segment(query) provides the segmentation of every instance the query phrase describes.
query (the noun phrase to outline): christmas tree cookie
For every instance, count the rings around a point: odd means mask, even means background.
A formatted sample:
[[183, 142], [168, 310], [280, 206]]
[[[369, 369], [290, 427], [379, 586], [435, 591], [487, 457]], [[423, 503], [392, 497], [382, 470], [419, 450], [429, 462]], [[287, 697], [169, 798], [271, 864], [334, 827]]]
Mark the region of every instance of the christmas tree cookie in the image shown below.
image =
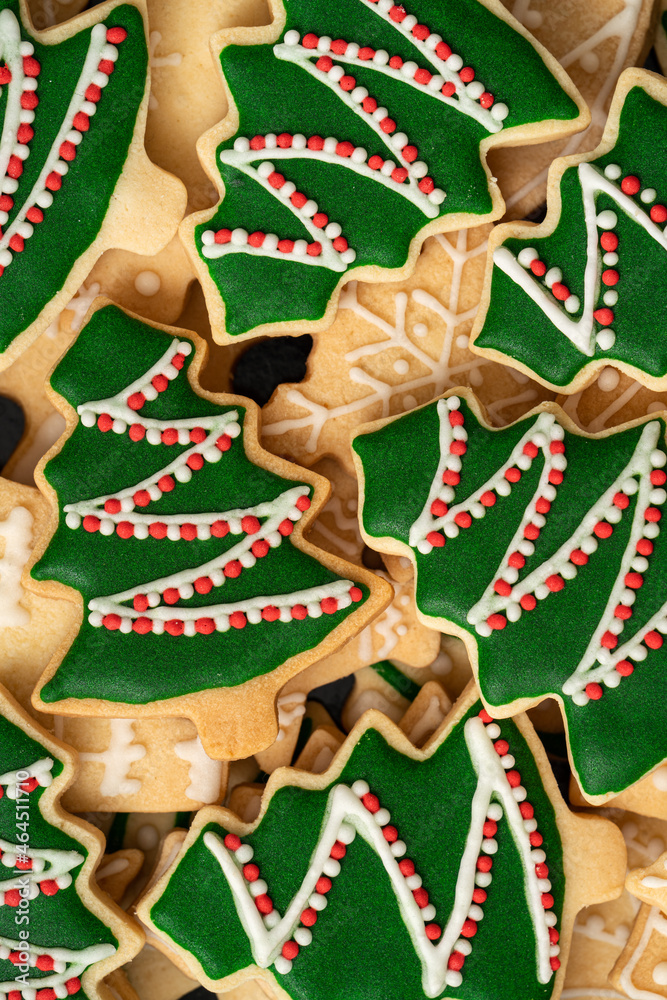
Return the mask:
[[32, 581], [48, 581], [47, 592], [76, 601], [81, 613], [68, 644], [48, 667], [33, 703], [43, 711], [75, 715], [140, 718], [189, 717], [196, 723], [204, 749], [210, 757], [239, 758], [268, 746], [277, 734], [274, 700], [280, 688], [301, 669], [337, 648], [384, 609], [392, 593], [389, 585], [369, 571], [316, 549], [303, 538], [304, 527], [326, 500], [326, 481], [265, 453], [257, 442], [256, 404], [235, 396], [216, 396], [199, 390], [196, 380], [206, 349], [195, 335], [151, 326], [100, 300], [96, 311], [50, 377], [51, 394], [68, 423], [67, 438], [36, 477], [53, 504], [52, 537], [40, 546], [32, 572]]
[[593, 152], [554, 160], [549, 176], [547, 217], [541, 226], [511, 223], [497, 227], [490, 239], [486, 286], [473, 334], [472, 349], [488, 357], [516, 367], [553, 389], [574, 394], [610, 363], [656, 391], [667, 387], [667, 354], [662, 287], [667, 261], [667, 172], [662, 150], [667, 142], [667, 81], [644, 70], [628, 69], [619, 80], [602, 142]]
[[148, 56], [144, 12], [140, 4], [112, 1], [48, 31], [36, 32], [31, 25], [25, 1], [0, 0], [0, 113], [3, 117], [0, 141], [0, 369], [8, 365], [53, 321], [77, 290], [99, 256], [111, 246], [146, 254], [157, 253], [173, 236], [185, 207], [185, 191], [180, 181], [154, 166], [147, 158], [143, 144], [147, 102]]
[[231, 100], [228, 118], [199, 141], [199, 156], [223, 198], [214, 211], [199, 212], [185, 220], [180, 231], [203, 286], [216, 340], [326, 326], [333, 321], [340, 287], [354, 275], [369, 281], [408, 276], [426, 236], [500, 218], [505, 206], [485, 161], [490, 147], [536, 142], [579, 131], [589, 122], [588, 110], [563, 69], [496, 0], [408, 0], [405, 5], [386, 0], [272, 0], [273, 23], [268, 27], [226, 30], [213, 38]]
[[131, 959], [141, 948], [143, 934], [95, 885], [93, 873], [103, 851], [104, 840], [99, 832], [62, 810], [58, 797], [73, 778], [74, 760], [63, 744], [49, 736], [0, 688], [0, 945], [0, 995], [12, 1000], [51, 1000], [70, 996], [98, 1000], [101, 978]]
[[[287, 998], [321, 1000], [336, 996], [381, 997], [385, 1000], [420, 1000], [425, 997], [500, 998], [509, 995], [524, 1000], [559, 996], [574, 916], [584, 903], [611, 898], [622, 890], [625, 856], [620, 833], [601, 817], [576, 817], [564, 805], [539, 743], [525, 717], [494, 723], [471, 687], [422, 751], [415, 748], [397, 726], [379, 712], [369, 711], [360, 720], [326, 772], [320, 775], [282, 769], [270, 777], [258, 821], [246, 825], [228, 810], [208, 807], [199, 813], [176, 860], [138, 906], [140, 917], [171, 951], [175, 949], [201, 983], [219, 992], [256, 977]], [[596, 851], [593, 872], [576, 855], [578, 849]], [[225, 934], [210, 934], [210, 926], [225, 927]]]
[[655, 710], [667, 694], [665, 662], [667, 545], [660, 530], [667, 483], [664, 420], [654, 418], [588, 437], [580, 432], [556, 405], [548, 402], [504, 430], [490, 429], [473, 395], [461, 391], [398, 418], [370, 425], [352, 441], [363, 486], [362, 529], [370, 546], [409, 556], [417, 567], [416, 605], [424, 622], [464, 638], [485, 702], [493, 714], [510, 715], [552, 696], [560, 701], [567, 728], [573, 770], [587, 799], [598, 804], [637, 781], [667, 758], [667, 741], [661, 714]]

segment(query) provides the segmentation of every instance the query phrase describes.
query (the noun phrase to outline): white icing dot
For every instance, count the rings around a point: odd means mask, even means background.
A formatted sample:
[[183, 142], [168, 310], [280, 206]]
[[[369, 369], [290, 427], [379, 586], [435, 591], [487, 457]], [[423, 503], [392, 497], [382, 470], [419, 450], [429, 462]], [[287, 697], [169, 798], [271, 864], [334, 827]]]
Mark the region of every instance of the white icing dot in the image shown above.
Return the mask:
[[507, 105], [501, 102], [497, 102], [491, 108], [491, 116], [498, 121], [502, 121], [509, 115], [509, 109]]
[[652, 202], [657, 198], [657, 193], [655, 189], [651, 188], [645, 188], [640, 195], [640, 199], [643, 203], [647, 204]]
[[236, 858], [240, 864], [246, 864], [251, 861], [254, 854], [253, 848], [247, 844], [242, 844], [235, 853]]
[[135, 288], [139, 294], [148, 297], [155, 295], [160, 290], [161, 284], [161, 278], [155, 271], [146, 270], [137, 274], [134, 282]]
[[584, 71], [590, 74], [596, 73], [598, 71], [600, 64], [600, 60], [596, 53], [592, 52], [589, 52], [582, 55], [580, 59], [580, 65]]
[[617, 224], [618, 220], [616, 214], [610, 210], [604, 210], [598, 214], [596, 221], [598, 227], [604, 230], [612, 230]]
[[409, 370], [409, 364], [406, 360], [402, 359], [398, 359], [393, 365], [394, 369], [398, 374], [403, 375], [407, 374]]
[[613, 330], [607, 328], [602, 330], [597, 334], [596, 341], [597, 345], [603, 350], [609, 350], [614, 346], [615, 340], [615, 334]]
[[605, 367], [598, 378], [598, 387], [604, 392], [612, 391], [617, 387], [620, 380], [620, 375], [618, 371], [611, 367]]
[[543, 20], [543, 16], [539, 11], [529, 10], [523, 14], [522, 23], [530, 30], [534, 30], [542, 26]]
[[534, 260], [538, 258], [538, 254], [534, 247], [525, 247], [518, 253], [518, 261], [522, 266], [527, 268]]
[[425, 337], [428, 333], [428, 327], [423, 323], [416, 323], [413, 327], [413, 332], [415, 336], [420, 337]]
[[653, 968], [653, 978], [656, 984], [663, 986], [667, 985], [667, 962], [660, 962]]
[[274, 965], [277, 972], [283, 975], [287, 974], [291, 971], [292, 967], [292, 961], [286, 958], [283, 955], [279, 955], [275, 960]]
[[614, 290], [609, 290], [604, 293], [603, 297], [603, 301], [605, 305], [609, 306], [613, 306], [617, 303], [618, 299], [618, 293]]
[[616, 164], [610, 164], [605, 167], [604, 172], [606, 177], [612, 180], [616, 180], [620, 177], [622, 172], [620, 166]]

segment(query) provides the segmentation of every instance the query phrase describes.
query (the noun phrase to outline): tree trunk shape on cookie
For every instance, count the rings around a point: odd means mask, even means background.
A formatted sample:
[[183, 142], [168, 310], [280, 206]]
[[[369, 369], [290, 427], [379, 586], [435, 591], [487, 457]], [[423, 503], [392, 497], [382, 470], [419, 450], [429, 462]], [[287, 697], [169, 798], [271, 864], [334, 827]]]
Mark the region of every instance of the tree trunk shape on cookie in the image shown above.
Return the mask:
[[567, 723], [572, 763], [586, 796], [594, 800], [623, 790], [658, 765], [667, 754], [663, 724], [656, 707], [665, 691], [663, 635], [667, 632], [667, 606], [664, 593], [665, 549], [660, 528], [665, 494], [664, 421], [654, 419], [596, 437], [583, 437], [552, 403], [498, 432], [484, 424], [474, 398], [460, 393], [360, 434], [353, 443], [365, 484], [362, 525], [370, 544], [412, 555], [417, 571], [417, 607], [427, 622], [463, 636], [475, 662], [483, 697], [502, 714], [554, 694], [561, 701]]
[[347, 580], [332, 570], [335, 560], [301, 542], [299, 522], [311, 505], [312, 485], [287, 479], [253, 462], [247, 443], [248, 401], [235, 397], [206, 398], [193, 391], [188, 370], [194, 358], [192, 341], [144, 324], [110, 305], [99, 309], [51, 377], [51, 387], [75, 409], [79, 419], [59, 453], [48, 462], [43, 475], [57, 493], [60, 516], [55, 534], [31, 574], [38, 580], [55, 579], [81, 592], [84, 617], [73, 644], [41, 691], [43, 703], [89, 699], [140, 707], [195, 693], [237, 689], [317, 647], [368, 599], [368, 573], [340, 562], [353, 576]]
[[[518, 129], [528, 142], [541, 135], [577, 131], [587, 114], [569, 80], [555, 63], [501, 6], [476, 0], [454, 0], [445, 7], [419, 0], [401, 6], [386, 0], [290, 1], [274, 5], [274, 25], [267, 29], [221, 35], [221, 66], [234, 108], [221, 129], [208, 135], [200, 147], [224, 182], [224, 199], [215, 211], [192, 216], [182, 231], [227, 336], [237, 336], [291, 322], [322, 321], [349, 270], [367, 268], [361, 276], [379, 278], [379, 269], [400, 269], [413, 262], [420, 237], [500, 217], [503, 205], [484, 162], [489, 145], [516, 142]], [[516, 63], [521, 65], [520, 84], [515, 74]]]

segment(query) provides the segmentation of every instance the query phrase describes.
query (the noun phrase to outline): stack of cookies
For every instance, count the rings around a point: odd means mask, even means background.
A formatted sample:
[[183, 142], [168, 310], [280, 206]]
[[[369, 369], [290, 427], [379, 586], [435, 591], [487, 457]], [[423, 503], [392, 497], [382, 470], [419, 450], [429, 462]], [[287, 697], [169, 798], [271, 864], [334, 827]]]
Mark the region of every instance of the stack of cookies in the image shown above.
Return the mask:
[[404, 0], [0, 0], [0, 448], [0, 890], [0, 1000], [204, 1000], [624, 1000], [667, 1000], [667, 545], [661, 531], [667, 491], [667, 78], [667, 0]]

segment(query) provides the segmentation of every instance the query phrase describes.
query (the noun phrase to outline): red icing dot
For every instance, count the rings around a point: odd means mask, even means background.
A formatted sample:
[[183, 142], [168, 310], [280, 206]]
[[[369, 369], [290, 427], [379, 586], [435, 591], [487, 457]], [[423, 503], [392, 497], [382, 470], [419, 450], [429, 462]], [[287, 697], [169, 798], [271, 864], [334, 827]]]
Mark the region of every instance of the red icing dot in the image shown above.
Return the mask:
[[152, 631], [153, 627], [153, 623], [152, 620], [146, 617], [140, 617], [135, 619], [132, 626], [133, 631], [139, 634], [146, 634]]
[[225, 836], [224, 841], [225, 847], [229, 850], [236, 852], [241, 845], [241, 839], [237, 835], [229, 833]]
[[118, 513], [121, 509], [121, 505], [120, 501], [116, 498], [111, 498], [104, 503], [104, 509], [107, 513], [114, 514]]
[[603, 326], [608, 326], [614, 321], [614, 313], [610, 308], [604, 307], [595, 311], [593, 315], [597, 322], [598, 322]]
[[307, 608], [301, 604], [297, 604], [292, 607], [291, 612], [292, 618], [298, 620], [304, 620], [308, 615]]
[[189, 455], [186, 461], [187, 466], [194, 471], [199, 471], [203, 467], [204, 463], [204, 459], [202, 455], [196, 452]]
[[[603, 689], [598, 683], [592, 682], [587, 684], [585, 688], [586, 693], [591, 700], [599, 700], [603, 694]], [[551, 902], [550, 906], [554, 904]]]
[[414, 78], [417, 83], [425, 87], [429, 83], [432, 78], [432, 74], [427, 70], [423, 68], [420, 68], [415, 71]]
[[347, 850], [346, 845], [339, 841], [336, 841], [332, 847], [330, 852], [330, 856], [335, 859], [338, 860], [342, 859], [346, 854]]
[[601, 279], [604, 284], [608, 286], [613, 286], [617, 284], [619, 280], [619, 273], [614, 269], [610, 268], [605, 270], [601, 275]]
[[616, 250], [618, 246], [619, 240], [617, 235], [610, 231], [605, 231], [600, 238], [600, 244], [605, 251], [612, 252]]
[[654, 507], [648, 507], [645, 511], [644, 516], [647, 522], [657, 522], [661, 520], [661, 512], [658, 508]]
[[229, 620], [231, 626], [239, 630], [244, 628], [247, 623], [246, 615], [241, 611], [236, 610], [232, 613]]
[[521, 782], [521, 777], [519, 772], [515, 770], [511, 770], [507, 772], [507, 780], [511, 787], [518, 787]]
[[313, 33], [309, 31], [303, 38], [301, 43], [304, 48], [311, 49], [316, 48], [319, 40], [317, 36]]
[[599, 521], [594, 528], [594, 533], [598, 538], [605, 539], [611, 536], [613, 529], [612, 525], [604, 521]]
[[509, 745], [507, 741], [503, 739], [500, 739], [495, 742], [494, 747], [496, 753], [500, 756], [505, 756], [509, 751]]
[[480, 500], [481, 504], [486, 507], [491, 507], [495, 505], [497, 499], [495, 494], [492, 490], [487, 490], [481, 495]]
[[535, 525], [531, 523], [524, 528], [523, 534], [525, 538], [532, 541], [536, 540], [539, 536], [541, 530]]
[[178, 431], [174, 428], [167, 428], [162, 432], [161, 437], [162, 443], [170, 446], [178, 442]]
[[279, 533], [284, 537], [288, 536], [292, 533], [294, 526], [293, 522], [289, 519], [285, 519], [279, 524], [278, 529]]
[[301, 917], [301, 922], [304, 926], [309, 927], [313, 926], [317, 920], [317, 912], [314, 908], [308, 907], [302, 912]]
[[356, 87], [356, 81], [354, 77], [350, 75], [345, 75], [339, 80], [339, 85], [342, 90], [348, 92], [352, 90]]
[[514, 568], [519, 569], [523, 568], [525, 564], [525, 558], [520, 552], [516, 551], [509, 556], [508, 562], [510, 566]]
[[266, 540], [256, 540], [251, 547], [251, 551], [256, 558], [263, 558], [268, 554], [270, 547]]
[[227, 522], [222, 520], [216, 520], [211, 526], [211, 534], [216, 537], [220, 538], [225, 537], [229, 530], [229, 526]]
[[453, 96], [456, 91], [456, 87], [454, 83], [448, 80], [441, 88], [441, 92], [444, 96], [449, 97]]
[[542, 277], [546, 272], [547, 268], [545, 263], [539, 259], [534, 259], [530, 265], [530, 269], [535, 276]]
[[461, 936], [468, 938], [473, 937], [477, 932], [477, 923], [468, 917], [464, 922], [463, 926], [461, 930]]
[[413, 896], [418, 906], [422, 909], [429, 905], [429, 899], [427, 891], [422, 887], [413, 890]]
[[399, 869], [404, 877], [407, 878], [415, 874], [415, 866], [413, 861], [409, 859], [404, 859], [399, 862]]
[[421, 180], [418, 184], [419, 189], [424, 193], [429, 194], [434, 190], [435, 184], [432, 178], [427, 176]]
[[241, 573], [243, 567], [239, 560], [230, 560], [223, 568], [224, 575], [229, 578], [237, 578]]
[[107, 29], [106, 37], [108, 42], [112, 44], [121, 44], [127, 37], [127, 33], [126, 29], [120, 26], [117, 26]]
[[121, 623], [121, 619], [119, 615], [114, 614], [110, 614], [103, 617], [102, 623], [106, 629], [112, 630], [116, 630], [120, 628]]
[[262, 609], [262, 618], [265, 620], [270, 622], [275, 621], [280, 617], [280, 612], [278, 608], [274, 606], [270, 605]]
[[634, 669], [633, 664], [629, 661], [625, 659], [619, 661], [615, 666], [616, 671], [623, 676], [629, 676], [633, 673]]
[[100, 524], [100, 519], [94, 515], [86, 515], [83, 519], [82, 523], [84, 528], [88, 532], [93, 533], [99, 530]]
[[385, 840], [389, 843], [394, 843], [398, 838], [398, 832], [396, 827], [392, 825], [388, 824], [382, 828], [382, 832]]
[[404, 20], [407, 15], [405, 8], [401, 5], [395, 5], [389, 9], [389, 14], [390, 18], [396, 22], [400, 23]]
[[487, 894], [485, 890], [478, 887], [473, 891], [473, 902], [478, 905], [482, 905], [487, 899]]
[[283, 957], [289, 960], [294, 960], [298, 955], [299, 951], [299, 947], [295, 940], [290, 940], [283, 945], [282, 952]]
[[463, 67], [459, 72], [459, 76], [464, 83], [469, 83], [473, 81], [475, 77], [475, 70], [471, 67]]
[[256, 881], [259, 877], [259, 868], [256, 864], [252, 863], [248, 863], [243, 866], [243, 873], [244, 877], [248, 882], [252, 882]]
[[241, 524], [242, 530], [247, 534], [256, 534], [260, 529], [260, 523], [257, 517], [250, 515], [245, 515], [242, 519]]
[[437, 548], [445, 546], [445, 537], [440, 532], [434, 531], [430, 531], [426, 537], [426, 541], [430, 543], [433, 547]]
[[506, 480], [512, 483], [518, 482], [521, 478], [521, 472], [518, 468], [514, 467], [510, 467], [505, 471], [504, 476]]
[[618, 642], [618, 637], [610, 631], [606, 631], [602, 636], [600, 641], [602, 646], [609, 649], [613, 649], [617, 646]]
[[439, 939], [442, 933], [440, 926], [434, 923], [430, 923], [425, 926], [425, 931], [426, 935], [429, 939], [434, 941]]
[[620, 604], [614, 609], [614, 616], [622, 620], [629, 620], [632, 616], [632, 610], [630, 607]]
[[32, 56], [25, 56], [23, 59], [23, 68], [25, 76], [35, 78], [40, 74], [41, 68], [40, 63]]
[[359, 587], [353, 586], [349, 592], [350, 596], [355, 603], [361, 600], [363, 596], [363, 593]]
[[231, 448], [232, 442], [232, 438], [226, 434], [221, 434], [217, 439], [215, 443], [216, 447], [223, 453], [227, 451]]
[[23, 91], [20, 101], [22, 108], [26, 110], [33, 110], [38, 106], [39, 102], [37, 95], [34, 91]]
[[492, 716], [491, 716], [486, 709], [483, 708], [479, 711], [478, 716], [486, 726], [494, 721]]
[[455, 515], [454, 520], [456, 524], [460, 527], [465, 529], [470, 527], [472, 523], [472, 517], [468, 512], [462, 511]]
[[570, 561], [576, 565], [581, 566], [586, 565], [589, 559], [589, 556], [579, 549], [576, 549], [571, 552], [570, 557]]
[[76, 146], [71, 141], [67, 140], [62, 143], [59, 150], [59, 154], [62, 159], [66, 161], [72, 161], [76, 158], [77, 150]]
[[226, 228], [222, 228], [215, 233], [214, 239], [215, 243], [220, 244], [226, 244], [230, 242], [232, 233], [230, 229]]
[[525, 801], [519, 804], [519, 808], [523, 819], [530, 819], [534, 817], [534, 809], [532, 805]]
[[550, 965], [553, 971], [557, 971], [561, 965], [560, 959], [553, 955], [550, 959]]
[[650, 217], [654, 223], [661, 224], [667, 221], [667, 207], [661, 204], [656, 204], [650, 210]]
[[626, 574], [624, 581], [626, 586], [631, 589], [640, 589], [643, 584], [643, 577], [639, 573], [631, 571]]
[[543, 836], [538, 832], [536, 831], [530, 834], [529, 839], [531, 846], [536, 847], [540, 847], [543, 843]]
[[565, 587], [565, 580], [558, 574], [553, 574], [546, 578], [546, 586], [553, 592], [559, 592]]
[[487, 623], [492, 630], [501, 630], [505, 628], [507, 624], [507, 620], [504, 615], [497, 613], [493, 613], [487, 619]]
[[325, 614], [334, 614], [338, 609], [338, 602], [336, 598], [332, 597], [325, 597], [320, 603], [320, 607]]
[[325, 876], [321, 876], [316, 883], [315, 889], [317, 893], [324, 895], [330, 891], [332, 887], [332, 883], [330, 879]]
[[563, 472], [559, 470], [553, 469], [549, 472], [548, 479], [549, 483], [555, 485], [560, 485], [563, 480]]
[[249, 235], [247, 241], [250, 246], [257, 248], [261, 247], [263, 245], [265, 238], [265, 233], [258, 231], [256, 231]]
[[255, 897], [255, 904], [259, 912], [263, 914], [267, 914], [273, 911], [273, 905], [272, 901], [268, 895], [265, 893]]
[[652, 485], [659, 486], [664, 485], [667, 480], [667, 474], [662, 470], [656, 470], [651, 471], [650, 478]]
[[16, 252], [22, 252], [24, 249], [25, 243], [24, 239], [21, 235], [17, 233], [12, 236], [9, 242], [9, 247]]
[[551, 288], [552, 293], [557, 300], [564, 301], [569, 298], [570, 294], [569, 288], [561, 282], [554, 282]]
[[19, 143], [25, 144], [30, 142], [34, 136], [34, 130], [28, 123], [21, 123], [18, 129], [17, 136]]
[[443, 500], [439, 499], [435, 499], [432, 503], [430, 508], [431, 514], [435, 517], [442, 517], [446, 514], [448, 509], [447, 504]]
[[436, 48], [436, 54], [440, 59], [444, 61], [449, 58], [452, 53], [451, 47], [445, 42], [441, 40], [438, 44]]
[[663, 644], [663, 637], [659, 632], [652, 630], [645, 635], [643, 640], [646, 646], [652, 649], [659, 649]]
[[373, 170], [378, 170], [382, 167], [384, 162], [379, 155], [375, 154], [376, 155], [371, 156], [368, 162], [369, 168]]
[[396, 122], [392, 119], [387, 116], [381, 120], [379, 124], [382, 131], [388, 134], [392, 133], [396, 128]]
[[210, 592], [213, 586], [212, 580], [208, 577], [200, 577], [195, 580], [194, 585], [195, 591], [200, 594], [206, 594]]
[[102, 95], [102, 91], [100, 87], [94, 84], [90, 84], [87, 88], [85, 94], [85, 99], [92, 103], [96, 103], [100, 101]]
[[539, 497], [536, 503], [536, 508], [537, 512], [541, 514], [545, 514], [549, 512], [551, 508], [551, 504], [548, 500], [543, 497]]
[[621, 182], [621, 188], [624, 193], [631, 196], [635, 195], [640, 191], [641, 185], [639, 178], [634, 175], [627, 175]]
[[480, 105], [484, 108], [487, 109], [493, 105], [495, 99], [493, 94], [485, 91], [480, 97], [479, 100]]
[[537, 601], [534, 595], [528, 594], [523, 596], [520, 600], [520, 604], [523, 609], [528, 611], [532, 610], [536, 607]]
[[339, 55], [345, 54], [347, 47], [347, 41], [341, 39], [337, 39], [332, 41], [330, 48], [333, 52]]
[[412, 32], [413, 36], [419, 40], [424, 41], [430, 34], [430, 29], [426, 25], [418, 24], [413, 27]]
[[512, 586], [508, 582], [501, 578], [496, 580], [494, 584], [494, 588], [495, 592], [502, 596], [509, 596], [512, 591]]
[[650, 540], [645, 538], [641, 538], [637, 543], [636, 548], [637, 552], [645, 556], [652, 554], [653, 550], [653, 544]]
[[358, 58], [363, 61], [367, 61], [373, 58], [375, 54], [375, 50], [369, 46], [363, 46], [359, 51]]
[[541, 900], [542, 904], [545, 909], [550, 910], [554, 905], [554, 900], [553, 896], [549, 893], [543, 893], [541, 896]]
[[116, 527], [116, 531], [120, 538], [126, 539], [134, 535], [134, 526], [131, 522], [125, 521], [121, 521]]
[[372, 793], [368, 792], [361, 799], [362, 802], [367, 810], [373, 814], [379, 811], [380, 805], [378, 797]]
[[443, 483], [448, 485], [455, 486], [460, 483], [460, 473], [445, 469], [443, 472], [442, 477]]
[[448, 968], [459, 972], [463, 967], [465, 960], [465, 956], [461, 952], [453, 951], [448, 960]]

